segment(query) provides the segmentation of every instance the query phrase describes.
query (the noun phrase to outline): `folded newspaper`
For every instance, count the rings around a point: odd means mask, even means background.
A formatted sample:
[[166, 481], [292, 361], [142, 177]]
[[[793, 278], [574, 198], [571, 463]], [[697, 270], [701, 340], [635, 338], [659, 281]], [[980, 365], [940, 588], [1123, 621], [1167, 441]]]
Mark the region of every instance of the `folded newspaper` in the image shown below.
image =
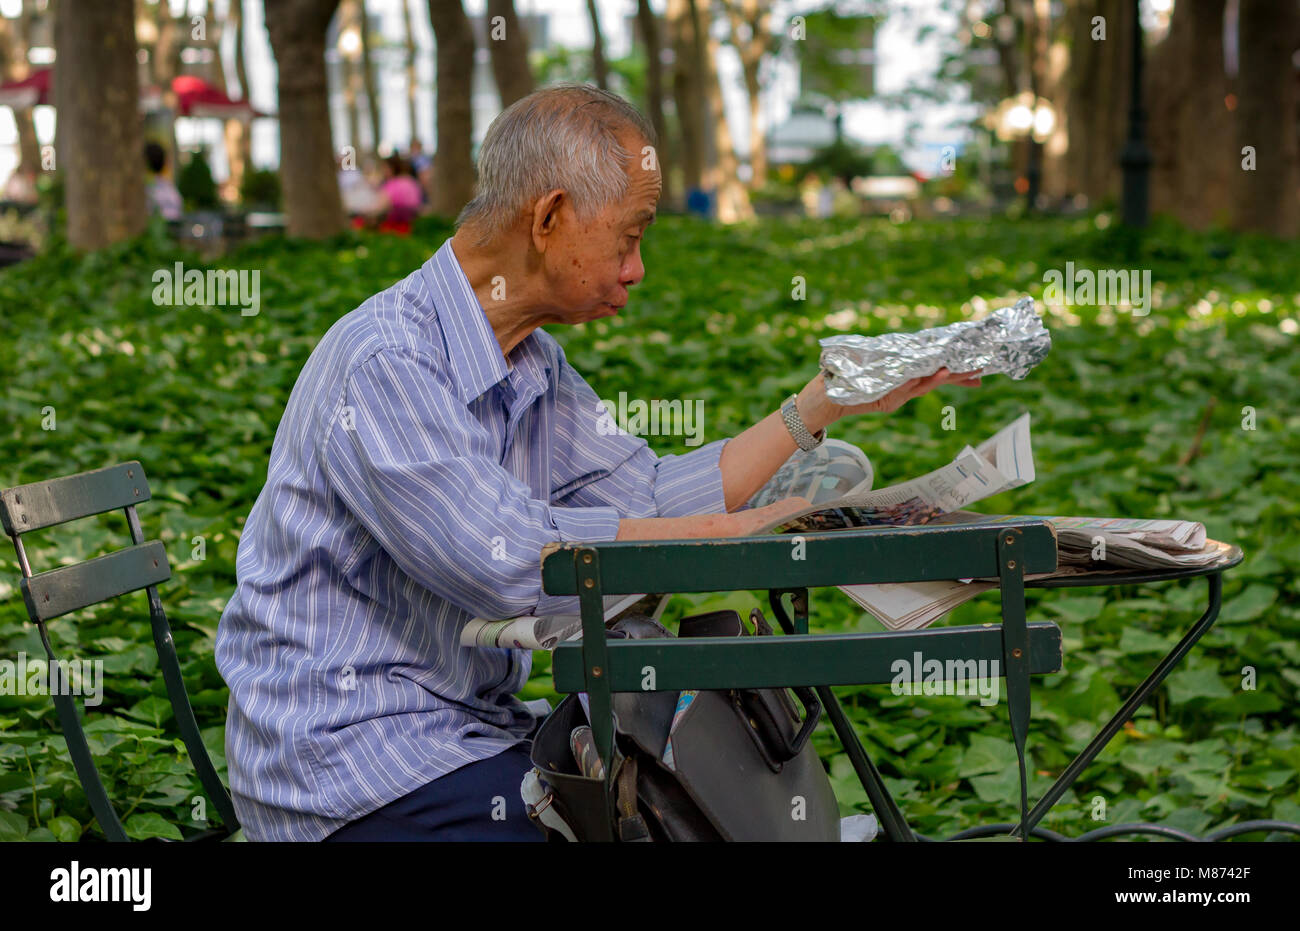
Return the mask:
[[[879, 525], [937, 524], [970, 525], [1033, 519], [1048, 520], [1057, 532], [1059, 569], [1052, 576], [1138, 568], [1197, 567], [1211, 564], [1232, 550], [1230, 545], [1207, 539], [1204, 525], [1190, 521], [1026, 515], [985, 515], [963, 510], [965, 505], [1032, 481], [1035, 476], [1028, 414], [1023, 415], [974, 449], [967, 445], [952, 463], [916, 479], [872, 492], [873, 469], [863, 452], [850, 444], [829, 440], [812, 453], [797, 452], [749, 504], [757, 507], [786, 496], [801, 495], [811, 501], [811, 507], [767, 529], [790, 533], [805, 533]], [[922, 629], [959, 605], [997, 586], [994, 580], [941, 580], [924, 582], [846, 585], [839, 588], [890, 629]], [[817, 455], [834, 441], [835, 449]], [[831, 466], [829, 477], [821, 472]]]
[[[495, 647], [537, 650], [553, 650], [558, 643], [581, 636], [582, 621], [580, 615], [561, 615], [541, 617], [530, 615], [503, 620], [472, 618], [462, 630], [459, 645], [473, 647]], [[645, 597], [641, 594], [604, 597], [605, 619], [607, 623]]]

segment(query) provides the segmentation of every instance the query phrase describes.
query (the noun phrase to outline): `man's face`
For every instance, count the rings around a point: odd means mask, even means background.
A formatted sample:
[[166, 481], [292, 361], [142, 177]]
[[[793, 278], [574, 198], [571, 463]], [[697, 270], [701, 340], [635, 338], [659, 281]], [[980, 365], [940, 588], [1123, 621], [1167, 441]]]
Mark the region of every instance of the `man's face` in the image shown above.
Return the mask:
[[646, 273], [640, 256], [640, 243], [647, 227], [653, 221], [662, 183], [656, 160], [650, 158], [651, 168], [642, 167], [647, 160], [641, 153], [646, 141], [632, 132], [620, 136], [620, 144], [632, 155], [625, 168], [628, 179], [626, 194], [620, 202], [609, 205], [589, 222], [580, 221], [567, 198], [559, 207], [559, 223], [542, 257], [554, 297], [556, 314], [562, 322], [571, 324], [615, 315], [627, 301], [629, 288], [641, 281]]

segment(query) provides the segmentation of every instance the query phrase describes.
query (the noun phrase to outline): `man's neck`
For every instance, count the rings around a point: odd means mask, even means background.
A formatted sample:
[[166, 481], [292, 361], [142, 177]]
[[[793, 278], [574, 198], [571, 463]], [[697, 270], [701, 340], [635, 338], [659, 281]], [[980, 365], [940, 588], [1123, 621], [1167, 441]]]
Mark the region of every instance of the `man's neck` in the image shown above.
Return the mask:
[[491, 327], [505, 359], [510, 364], [510, 353], [534, 330], [548, 321], [548, 317], [531, 302], [528, 292], [526, 274], [505, 257], [510, 250], [485, 250], [474, 247], [459, 231], [451, 240], [453, 253], [461, 267]]

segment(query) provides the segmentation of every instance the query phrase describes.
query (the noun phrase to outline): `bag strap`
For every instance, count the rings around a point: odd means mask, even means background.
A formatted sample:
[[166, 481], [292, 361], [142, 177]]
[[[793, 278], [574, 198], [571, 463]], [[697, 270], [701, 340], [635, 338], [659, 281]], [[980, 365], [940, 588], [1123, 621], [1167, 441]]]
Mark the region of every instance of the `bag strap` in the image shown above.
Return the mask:
[[618, 835], [621, 842], [650, 842], [651, 838], [645, 820], [638, 812], [636, 787], [637, 781], [636, 760], [630, 756], [624, 759], [616, 778], [617, 792]]

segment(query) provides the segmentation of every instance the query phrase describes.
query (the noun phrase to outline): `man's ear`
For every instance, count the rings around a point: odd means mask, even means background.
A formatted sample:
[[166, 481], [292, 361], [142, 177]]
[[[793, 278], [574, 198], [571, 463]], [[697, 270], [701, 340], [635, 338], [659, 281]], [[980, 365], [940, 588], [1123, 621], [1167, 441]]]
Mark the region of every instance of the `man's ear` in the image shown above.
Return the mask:
[[536, 201], [533, 210], [531, 233], [534, 246], [539, 253], [545, 253], [547, 244], [559, 226], [559, 210], [566, 196], [562, 189], [554, 189]]

